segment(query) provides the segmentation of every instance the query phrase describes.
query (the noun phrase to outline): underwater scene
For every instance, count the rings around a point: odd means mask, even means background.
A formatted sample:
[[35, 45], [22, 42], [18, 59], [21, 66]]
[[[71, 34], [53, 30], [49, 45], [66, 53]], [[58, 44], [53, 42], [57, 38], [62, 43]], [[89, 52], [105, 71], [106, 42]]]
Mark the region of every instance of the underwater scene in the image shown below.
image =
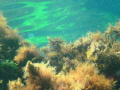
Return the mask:
[[120, 0], [0, 0], [0, 90], [120, 90], [120, 6]]

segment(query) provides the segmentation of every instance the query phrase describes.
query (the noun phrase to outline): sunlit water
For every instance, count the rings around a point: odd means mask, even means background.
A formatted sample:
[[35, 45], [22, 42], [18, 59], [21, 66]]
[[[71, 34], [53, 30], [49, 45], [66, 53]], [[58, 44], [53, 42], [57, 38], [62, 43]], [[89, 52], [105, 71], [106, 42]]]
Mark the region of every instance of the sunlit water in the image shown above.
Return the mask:
[[3, 13], [3, 15], [7, 18], [8, 24], [9, 25], [14, 28], [18, 28], [19, 32], [23, 37], [24, 38], [40, 47], [41, 46], [46, 45], [48, 42], [47, 37], [61, 37], [68, 42], [72, 41], [72, 42], [82, 36], [86, 35], [86, 33], [90, 31], [94, 32], [98, 30], [102, 31], [103, 32], [105, 31], [108, 25], [108, 23], [115, 24], [115, 22], [117, 22], [120, 17], [120, 12], [119, 14], [120, 8], [119, 10], [120, 1], [110, 0], [11, 0], [0, 0], [0, 9]]

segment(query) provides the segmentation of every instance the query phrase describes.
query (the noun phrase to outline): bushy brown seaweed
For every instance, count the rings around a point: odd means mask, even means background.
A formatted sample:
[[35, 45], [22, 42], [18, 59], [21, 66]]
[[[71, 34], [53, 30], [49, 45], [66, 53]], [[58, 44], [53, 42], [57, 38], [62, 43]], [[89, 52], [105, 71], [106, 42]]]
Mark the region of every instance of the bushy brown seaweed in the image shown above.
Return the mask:
[[114, 85], [114, 81], [112, 80], [106, 79], [104, 75], [100, 74], [99, 76], [98, 71], [97, 69], [96, 69], [94, 64], [86, 63], [88, 62], [84, 63], [78, 65], [75, 70], [70, 70], [70, 72], [66, 74], [66, 75], [61, 72], [57, 74], [55, 74], [55, 68], [48, 66], [46, 65], [48, 64], [40, 63], [34, 63], [34, 64], [29, 61], [28, 62], [25, 68], [25, 73], [24, 78], [26, 79], [25, 84], [26, 82], [26, 85], [22, 85], [24, 84], [22, 83], [19, 78], [17, 81], [10, 81], [9, 84], [9, 90], [17, 90], [21, 88], [21, 90], [54, 90], [112, 90], [112, 86]]
[[35, 62], [35, 61], [39, 60], [39, 63], [42, 59], [41, 55], [40, 57], [40, 52], [37, 50], [35, 46], [31, 45], [32, 46], [24, 46], [20, 47], [17, 51], [18, 52], [14, 59], [19, 65], [20, 66], [25, 66], [28, 60]]
[[16, 32], [16, 30], [12, 30], [11, 27], [8, 26], [5, 18], [1, 15], [0, 16], [0, 59], [13, 59], [15, 54], [15, 51], [21, 46], [19, 44], [21, 40], [21, 36], [17, 34], [19, 33]]
[[[8, 27], [6, 19], [1, 15], [3, 14], [0, 14], [0, 15], [0, 71], [1, 69], [0, 74], [1, 72], [0, 77], [0, 78], [3, 82], [4, 83], [0, 84], [0, 90], [7, 90], [7, 86], [8, 80], [13, 80], [17, 78], [15, 77], [22, 77], [23, 71], [22, 72], [22, 67], [18, 67], [21, 65], [18, 65], [19, 63], [17, 65], [14, 59], [17, 54], [17, 50], [18, 50], [24, 46], [29, 47], [31, 48], [29, 43], [21, 38], [21, 36], [19, 35], [17, 30], [15, 29], [13, 30], [9, 25]], [[26, 57], [25, 59], [29, 58], [28, 59], [28, 60], [30, 59], [32, 61], [36, 61], [38, 60], [38, 57], [34, 52], [33, 55], [31, 53], [31, 57], [33, 58]], [[20, 63], [25, 64], [20, 66], [25, 66], [27, 62], [26, 63], [24, 59], [23, 62]], [[39, 54], [39, 50], [38, 52], [35, 48], [31, 51], [36, 51], [37, 53], [38, 54]], [[39, 57], [40, 60], [42, 58], [40, 57]], [[12, 73], [12, 72], [16, 72], [17, 73]], [[10, 68], [11, 70], [9, 70]], [[11, 73], [9, 72], [11, 71]]]
[[106, 79], [104, 75], [100, 74], [98, 74], [98, 70], [96, 69], [94, 64], [86, 62], [87, 63], [82, 63], [77, 66], [75, 70], [70, 70], [70, 72], [68, 74], [64, 75], [57, 76], [56, 82], [54, 88], [54, 90], [112, 90], [112, 86], [114, 83], [112, 80]]
[[[114, 26], [110, 25], [105, 33], [103, 33], [99, 31], [92, 33], [94, 32], [89, 32], [86, 37], [82, 37], [75, 41], [76, 42], [67, 43], [61, 38], [48, 38], [49, 42], [49, 44], [40, 49], [40, 51], [37, 50], [36, 47], [30, 44], [27, 41], [23, 40], [16, 30], [12, 30], [12, 28], [8, 26], [5, 18], [1, 15], [0, 16], [0, 60], [2, 61], [8, 59], [8, 60], [16, 62], [18, 66], [18, 71], [23, 73], [18, 78], [18, 80], [14, 80], [17, 78], [10, 79], [8, 87], [9, 87], [9, 90], [112, 90], [120, 88], [119, 84], [120, 80], [120, 44], [119, 40], [120, 36], [120, 22], [119, 22]], [[3, 86], [7, 84], [9, 82], [1, 79], [3, 78], [0, 78], [3, 82], [6, 82]], [[41, 63], [42, 60], [45, 63]], [[2, 86], [1, 90], [4, 90]], [[42, 52], [43, 54], [39, 53]], [[24, 66], [24, 71], [23, 69]], [[114, 83], [117, 82], [116, 84]]]
[[[26, 80], [25, 79], [26, 85], [18, 85], [18, 83], [17, 84], [18, 81], [19, 80], [15, 81], [10, 81], [9, 84], [9, 90], [17, 90], [16, 86], [17, 88], [18, 87], [22, 89], [20, 90], [47, 90], [52, 89], [53, 79], [55, 75], [55, 68], [48, 66], [48, 64], [40, 63], [35, 63], [33, 64], [32, 62], [28, 61], [26, 67], [24, 69], [24, 77]], [[12, 83], [17, 83], [15, 86], [11, 84], [14, 84]]]

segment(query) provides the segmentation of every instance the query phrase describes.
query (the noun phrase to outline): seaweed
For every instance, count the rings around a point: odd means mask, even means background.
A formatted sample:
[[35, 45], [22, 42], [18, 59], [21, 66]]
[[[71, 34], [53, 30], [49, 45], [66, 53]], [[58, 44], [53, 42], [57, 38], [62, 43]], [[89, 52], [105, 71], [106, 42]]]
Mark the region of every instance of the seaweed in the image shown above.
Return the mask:
[[[85, 37], [81, 37], [76, 40], [76, 41], [69, 43], [68, 43], [60, 37], [52, 38], [48, 38], [49, 43], [45, 46], [40, 48], [40, 50], [39, 50], [34, 46], [36, 45], [31, 45], [28, 41], [24, 40], [18, 33], [17, 30], [13, 30], [10, 26], [7, 25], [7, 22], [5, 18], [1, 15], [0, 16], [0, 74], [0, 90], [29, 90], [27, 89], [34, 90], [118, 90], [120, 87], [120, 40], [119, 42], [120, 34], [120, 22], [119, 22], [114, 26], [110, 25], [107, 30], [103, 33], [99, 31], [92, 33], [94, 32], [89, 32]], [[8, 88], [7, 86], [8, 83]]]
[[[2, 80], [2, 82], [0, 86], [1, 86], [0, 89], [1, 90], [3, 89], [3, 90], [7, 90], [7, 87], [6, 82], [7, 84], [9, 80], [11, 80], [16, 79], [22, 75], [20, 74], [22, 74], [17, 66], [17, 65], [14, 61], [8, 60], [2, 60], [0, 63], [0, 80]], [[2, 89], [1, 88], [2, 86]]]

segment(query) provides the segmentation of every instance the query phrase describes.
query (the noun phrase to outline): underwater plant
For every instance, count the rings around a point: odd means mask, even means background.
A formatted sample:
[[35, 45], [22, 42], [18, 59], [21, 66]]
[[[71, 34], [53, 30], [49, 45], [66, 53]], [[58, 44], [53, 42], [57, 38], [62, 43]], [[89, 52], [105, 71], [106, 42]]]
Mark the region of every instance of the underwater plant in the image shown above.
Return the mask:
[[6, 60], [6, 59], [10, 60], [14, 60], [13, 59], [16, 52], [15, 51], [20, 47], [21, 37], [22, 36], [18, 35], [18, 33], [16, 29], [14, 30], [12, 30], [12, 28], [8, 26], [6, 20], [2, 15], [1, 13], [0, 15], [0, 58]]
[[28, 60], [26, 67], [25, 65], [24, 71], [25, 85], [21, 82], [23, 81], [20, 81], [20, 86], [19, 83], [17, 83], [19, 79], [16, 81], [10, 81], [9, 84], [9, 90], [19, 90], [17, 89], [22, 90], [48, 90], [52, 89], [52, 86], [54, 79], [53, 79], [55, 75], [55, 68], [48, 66], [48, 64], [40, 63], [33, 63], [29, 61]]
[[8, 81], [10, 80], [17, 79], [17, 78], [22, 76], [22, 74], [21, 70], [18, 66], [13, 60], [14, 57], [16, 53], [16, 50], [20, 47], [21, 37], [16, 30], [14, 30], [10, 27], [7, 25], [7, 21], [6, 20], [3, 16], [4, 15], [0, 14], [0, 80], [2, 80], [2, 83], [0, 83], [0, 90], [7, 90], [8, 87], [7, 86]]
[[20, 47], [17, 51], [18, 52], [14, 59], [18, 64], [20, 66], [25, 66], [27, 62], [27, 61], [31, 60], [29, 61], [38, 62], [36, 61], [41, 62], [42, 60], [42, 56], [40, 56], [40, 52], [38, 51], [34, 45], [30, 45], [32, 46], [24, 46]]
[[22, 75], [22, 74], [16, 63], [13, 61], [7, 60], [4, 60], [0, 61], [0, 80], [2, 80], [2, 82], [0, 86], [0, 90], [7, 90], [7, 85], [6, 85], [10, 79], [11, 80], [16, 79]]
[[63, 38], [52, 38], [48, 37], [49, 43], [49, 44], [52, 48], [53, 51], [60, 52], [61, 50], [62, 45], [64, 41], [64, 40], [61, 39]]
[[112, 90], [113, 84], [114, 86], [114, 81], [109, 79], [106, 79], [104, 75], [100, 74], [98, 74], [99, 72], [95, 66], [95, 64], [86, 62], [87, 63], [82, 63], [77, 66], [75, 70], [73, 70], [71, 69], [69, 73], [65, 75], [59, 73], [57, 76], [56, 82], [54, 86], [54, 90]]
[[120, 38], [120, 21], [116, 23], [116, 26], [111, 26], [113, 25], [109, 24], [109, 27], [108, 27], [106, 32], [105, 33], [106, 35], [107, 33], [109, 37], [115, 40], [118, 40], [116, 39]]
[[[0, 74], [0, 90], [34, 90], [114, 90], [114, 89], [118, 90], [120, 87], [120, 44], [119, 39], [120, 35], [119, 30], [120, 32], [120, 25], [119, 21], [115, 26], [109, 26], [106, 32], [103, 33], [98, 31], [99, 32], [93, 32], [95, 33], [89, 32], [86, 37], [82, 37], [75, 41], [70, 43], [68, 43], [64, 40], [61, 38], [48, 38], [49, 44], [41, 48], [40, 47], [40, 51], [33, 45], [21, 38], [17, 31], [8, 26], [5, 18], [1, 15], [0, 16]], [[8, 86], [7, 88], [7, 84], [8, 82]]]
[[[0, 90], [7, 90], [8, 87], [7, 86], [8, 81], [11, 80], [15, 80], [19, 77], [22, 77], [23, 74], [22, 67], [18, 67], [20, 66], [14, 61], [14, 57], [18, 54], [17, 53], [16, 51], [20, 48], [24, 46], [30, 46], [30, 45], [27, 41], [23, 40], [16, 29], [13, 30], [10, 26], [7, 25], [7, 21], [6, 20], [3, 16], [4, 15], [0, 14], [0, 80], [2, 80], [2, 83], [0, 83]], [[36, 51], [38, 54], [40, 53], [36, 50]], [[34, 55], [31, 57], [34, 57], [35, 53]], [[36, 49], [32, 50], [35, 51], [35, 50]], [[35, 60], [37, 59], [35, 58], [34, 58]]]
[[82, 90], [112, 90], [112, 88], [114, 85], [114, 81], [109, 79], [106, 79], [104, 75], [100, 74], [98, 74], [98, 71], [96, 67], [95, 69], [95, 64], [90, 63], [92, 64], [85, 62], [87, 63], [82, 63], [77, 66], [75, 70], [72, 70], [71, 68], [70, 72], [65, 75], [65, 74], [61, 72], [57, 74], [55, 74], [55, 68], [48, 65], [49, 64], [41, 63], [33, 63], [29, 61], [28, 61], [26, 66], [25, 67], [24, 72], [25, 84], [22, 83], [21, 79], [17, 78], [19, 79], [15, 81], [9, 81], [9, 90], [29, 90], [27, 89], [34, 90]]

